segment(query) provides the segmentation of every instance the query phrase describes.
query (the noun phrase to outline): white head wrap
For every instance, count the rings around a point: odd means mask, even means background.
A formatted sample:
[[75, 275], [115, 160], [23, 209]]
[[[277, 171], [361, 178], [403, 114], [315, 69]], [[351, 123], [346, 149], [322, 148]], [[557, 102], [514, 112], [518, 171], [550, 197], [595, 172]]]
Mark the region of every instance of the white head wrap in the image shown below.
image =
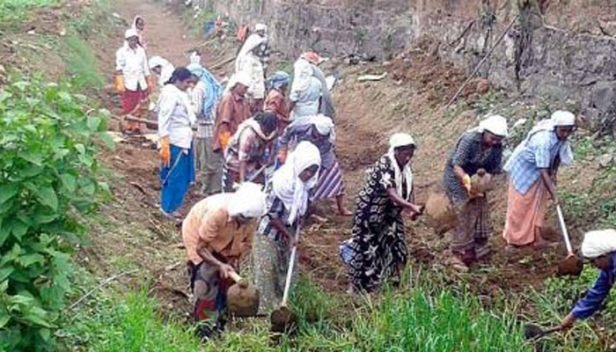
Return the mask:
[[257, 23], [255, 26], [255, 31], [267, 31], [267, 26], [265, 24], [261, 23]]
[[284, 203], [285, 208], [289, 211], [288, 222], [289, 225], [293, 224], [297, 219], [305, 214], [307, 207], [309, 195], [309, 190], [316, 186], [318, 175], [318, 170], [311, 179], [304, 183], [299, 177], [302, 172], [315, 164], [320, 168], [321, 162], [320, 152], [316, 146], [309, 142], [303, 141], [298, 144], [294, 151], [290, 153], [284, 165], [274, 173], [272, 180], [274, 194]]
[[576, 125], [575, 116], [574, 114], [568, 111], [559, 110], [554, 112], [551, 116], [550, 121], [552, 122], [554, 126], [574, 126]]
[[[416, 147], [416, 144], [411, 135], [404, 133], [397, 133], [392, 135], [389, 142], [390, 146], [388, 153], [391, 163], [394, 168], [395, 174], [396, 192], [402, 197], [407, 200], [409, 199], [413, 189], [413, 176], [410, 163], [406, 164], [402, 170], [401, 170], [395, 157], [395, 149], [399, 147], [410, 146]], [[407, 186], [407, 190], [406, 194], [403, 194], [402, 189], [403, 179]]]
[[508, 136], [507, 121], [505, 118], [499, 115], [489, 115], [483, 120], [479, 124], [479, 128], [481, 132], [486, 131], [490, 132], [497, 136], [506, 137]]
[[161, 66], [161, 68], [165, 66], [170, 64], [168, 61], [159, 56], [154, 56], [149, 59], [148, 64], [149, 68], [152, 69], [158, 66]]
[[[553, 113], [550, 119], [545, 119], [538, 122], [529, 133], [526, 141], [530, 140], [532, 136], [539, 132], [546, 131], [554, 132], [557, 126], [575, 126], [575, 116], [571, 112], [559, 110]], [[569, 165], [573, 163], [574, 158], [570, 142], [565, 140], [560, 147], [559, 153], [561, 164], [565, 165]]]
[[584, 257], [593, 259], [612, 252], [616, 251], [616, 230], [612, 229], [603, 230], [591, 231], [585, 234], [581, 247], [581, 252]]
[[130, 28], [125, 31], [125, 39], [128, 39], [132, 37], [139, 37], [138, 31], [132, 28]]
[[314, 125], [319, 134], [324, 136], [328, 136], [331, 143], [335, 143], [335, 135], [334, 124], [332, 119], [322, 114], [321, 114], [310, 117], [310, 123]]
[[258, 218], [264, 215], [266, 211], [266, 195], [262, 190], [262, 186], [249, 182], [245, 182], [240, 185], [238, 189], [234, 194], [228, 206], [228, 211], [230, 216], [234, 216], [241, 215], [247, 218]]

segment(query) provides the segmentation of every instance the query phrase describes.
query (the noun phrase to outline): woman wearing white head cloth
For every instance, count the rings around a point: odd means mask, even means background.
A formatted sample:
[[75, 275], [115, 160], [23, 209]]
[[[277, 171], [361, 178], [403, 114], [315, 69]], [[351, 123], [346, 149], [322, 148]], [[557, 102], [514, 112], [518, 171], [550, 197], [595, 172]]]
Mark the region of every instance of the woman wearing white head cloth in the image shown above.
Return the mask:
[[261, 220], [257, 232], [253, 254], [255, 277], [255, 283], [260, 293], [260, 306], [263, 313], [268, 313], [281, 302], [285, 280], [285, 275], [288, 265], [289, 247], [295, 246], [294, 235], [295, 230], [307, 211], [310, 190], [316, 185], [321, 161], [320, 154], [317, 147], [308, 142], [301, 142], [289, 156], [287, 162], [278, 170], [274, 173], [271, 182], [268, 186], [267, 213]]
[[[140, 107], [144, 105], [150, 92], [153, 87], [148, 66], [147, 57], [144, 50], [139, 44], [139, 36], [136, 30], [132, 29], [128, 29], [125, 33], [125, 40], [123, 45], [116, 53], [116, 68], [115, 85], [117, 90], [122, 96], [122, 107], [124, 115], [132, 114], [138, 116], [141, 112]], [[129, 132], [140, 132], [140, 123], [128, 122], [126, 127]]]
[[581, 319], [586, 319], [600, 309], [608, 295], [616, 279], [616, 230], [609, 229], [605, 230], [593, 231], [586, 233], [581, 246], [582, 255], [600, 270], [600, 274], [592, 288], [589, 289], [584, 297], [580, 299], [570, 313], [560, 324], [561, 329], [565, 330], [571, 327], [576, 320]]
[[458, 219], [451, 245], [452, 256], [451, 263], [455, 269], [466, 272], [471, 263], [489, 254], [489, 249], [487, 243], [490, 232], [490, 222], [488, 204], [486, 194], [476, 194], [471, 188], [471, 177], [481, 169], [490, 174], [496, 174], [501, 173], [501, 164], [503, 151], [502, 140], [507, 137], [507, 122], [504, 117], [497, 115], [491, 115], [480, 122], [479, 126], [462, 134], [451, 153], [446, 164], [443, 177], [443, 185], [445, 192], [452, 203]]
[[391, 136], [389, 152], [381, 157], [367, 173], [366, 182], [359, 194], [353, 221], [352, 238], [341, 245], [341, 257], [348, 266], [352, 291], [372, 291], [389, 279], [393, 279], [394, 283], [399, 282], [401, 272], [407, 261], [408, 254], [407, 250], [402, 212], [409, 212], [413, 218], [422, 213], [422, 207], [413, 203], [413, 176], [410, 163], [416, 149], [416, 143], [409, 134], [398, 133]]
[[175, 68], [170, 62], [163, 58], [159, 56], [154, 56], [149, 59], [148, 64], [151, 71], [159, 75], [158, 85], [160, 89], [164, 86], [171, 77]]
[[260, 49], [260, 45], [264, 42], [264, 38], [255, 34], [248, 37], [237, 57], [235, 63], [235, 74], [243, 72], [250, 77], [251, 82], [248, 88], [248, 93], [252, 99], [252, 103], [253, 113], [262, 110], [265, 96], [265, 79], [263, 65], [257, 55]]
[[335, 133], [334, 124], [331, 118], [321, 115], [316, 115], [306, 119], [304, 123], [294, 122], [286, 128], [280, 140], [281, 150], [280, 148], [279, 159], [283, 164], [288, 150], [293, 150], [298, 143], [302, 141], [307, 141], [312, 143], [318, 147], [321, 155], [322, 163], [318, 181], [311, 198], [312, 201], [324, 199], [336, 198], [337, 207], [340, 215], [349, 216], [353, 214], [344, 206], [344, 199], [345, 189], [341, 169], [336, 157], [334, 149], [335, 143]]
[[570, 165], [574, 159], [568, 139], [575, 129], [575, 116], [569, 111], [555, 111], [550, 119], [541, 121], [533, 128], [525, 140], [518, 145], [504, 167], [509, 177], [508, 206], [505, 227], [503, 235], [508, 244], [508, 249], [531, 244], [538, 248], [545, 247], [545, 241], [540, 237], [547, 205], [548, 197], [552, 198], [555, 204], [559, 204], [555, 187], [556, 175], [561, 164]]
[[250, 252], [252, 245], [254, 232], [259, 218], [264, 214], [266, 206], [265, 200], [266, 196], [261, 190], [261, 186], [250, 183], [243, 183], [236, 193], [217, 194], [204, 199], [197, 203], [191, 210], [182, 225], [182, 235], [189, 262], [191, 287], [194, 295], [194, 306], [193, 317], [199, 324], [199, 332], [203, 338], [210, 338], [212, 333], [222, 331], [224, 325], [226, 305], [220, 302], [226, 302], [226, 289], [232, 282], [229, 276], [238, 269], [239, 259]]

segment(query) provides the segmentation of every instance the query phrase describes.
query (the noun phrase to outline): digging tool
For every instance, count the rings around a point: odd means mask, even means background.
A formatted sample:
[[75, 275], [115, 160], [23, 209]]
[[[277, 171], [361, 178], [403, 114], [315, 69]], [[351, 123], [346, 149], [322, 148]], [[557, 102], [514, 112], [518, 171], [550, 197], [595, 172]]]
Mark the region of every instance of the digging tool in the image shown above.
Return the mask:
[[281, 333], [292, 331], [296, 325], [297, 319], [292, 312], [287, 306], [287, 302], [291, 284], [294, 264], [297, 250], [297, 242], [299, 238], [300, 230], [300, 225], [298, 224], [295, 234], [294, 239], [295, 242], [292, 249], [289, 261], [284, 290], [282, 302], [279, 308], [274, 310], [271, 314], [270, 319], [272, 331]]
[[545, 330], [541, 327], [537, 325], [533, 324], [526, 324], [524, 327], [524, 335], [525, 339], [530, 340], [534, 340], [538, 339], [547, 335], [561, 330], [560, 326], [553, 327]]
[[232, 316], [239, 317], [249, 317], [256, 316], [258, 312], [260, 299], [259, 291], [248, 280], [244, 279], [236, 273], [234, 271], [231, 275], [231, 279], [236, 283], [230, 287], [227, 292], [227, 300], [229, 312]]
[[579, 276], [583, 268], [583, 263], [580, 259], [573, 251], [564, 219], [562, 211], [560, 205], [557, 205], [556, 209], [560, 227], [562, 235], [564, 239], [566, 248], [568, 252], [568, 256], [558, 264], [558, 275], [564, 275]]
[[131, 115], [126, 115], [124, 118], [126, 121], [142, 123], [147, 125], [149, 126], [158, 127], [158, 121], [143, 119], [135, 117]]

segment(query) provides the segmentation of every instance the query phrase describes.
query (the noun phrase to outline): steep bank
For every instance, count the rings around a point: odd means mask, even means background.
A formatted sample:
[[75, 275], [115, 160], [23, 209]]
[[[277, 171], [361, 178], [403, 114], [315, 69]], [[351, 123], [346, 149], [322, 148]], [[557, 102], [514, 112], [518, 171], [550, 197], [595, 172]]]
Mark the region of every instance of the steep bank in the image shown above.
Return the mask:
[[238, 23], [253, 24], [260, 21], [268, 23], [275, 48], [291, 58], [296, 57], [302, 50], [313, 49], [333, 57], [364, 54], [386, 59], [403, 48], [416, 46], [424, 37], [440, 43], [437, 49], [440, 56], [468, 72], [472, 71], [513, 20], [514, 25], [479, 74], [498, 86], [525, 95], [539, 95], [563, 102], [571, 99], [576, 101], [578, 108], [597, 123], [612, 128], [616, 85], [613, 77], [616, 72], [616, 58], [611, 54], [616, 47], [616, 7], [599, 2], [571, 1], [440, 0], [436, 1], [402, 0], [359, 1], [351, 0], [319, 0], [315, 1], [287, 0], [240, 1], [196, 0], [191, 2], [219, 14], [228, 14]]

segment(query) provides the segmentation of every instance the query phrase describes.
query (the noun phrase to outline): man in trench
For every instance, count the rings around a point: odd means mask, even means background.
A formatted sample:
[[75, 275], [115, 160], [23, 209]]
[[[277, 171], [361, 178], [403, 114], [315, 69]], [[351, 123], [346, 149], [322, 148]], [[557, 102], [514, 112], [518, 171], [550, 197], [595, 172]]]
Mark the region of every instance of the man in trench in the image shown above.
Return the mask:
[[190, 282], [194, 297], [193, 317], [198, 324], [196, 332], [200, 338], [207, 340], [224, 331], [227, 302], [227, 290], [233, 282], [231, 276], [238, 271], [238, 264], [242, 255], [250, 252], [258, 219], [264, 214], [266, 207], [266, 197], [258, 184], [246, 182], [234, 193], [223, 193], [211, 196], [200, 201], [191, 210], [183, 223], [182, 236], [189, 260]]

